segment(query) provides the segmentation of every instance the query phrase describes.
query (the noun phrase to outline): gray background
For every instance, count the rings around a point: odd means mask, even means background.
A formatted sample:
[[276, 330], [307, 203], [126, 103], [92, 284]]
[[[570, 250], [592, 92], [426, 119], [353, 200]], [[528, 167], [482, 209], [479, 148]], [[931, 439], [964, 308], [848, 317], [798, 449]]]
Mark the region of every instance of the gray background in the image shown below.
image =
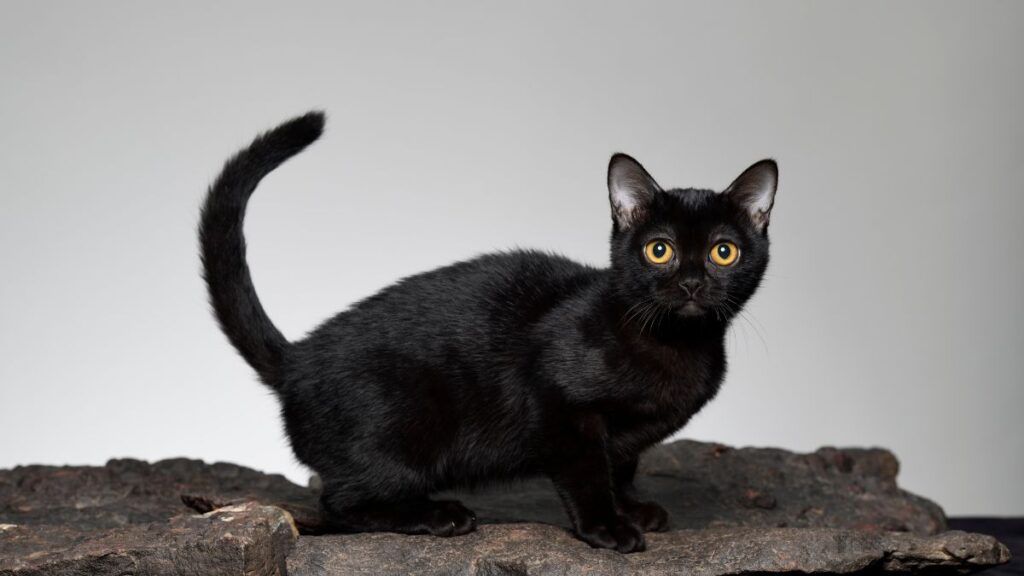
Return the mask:
[[525, 246], [554, 250], [589, 263], [605, 264], [610, 226], [603, 173], [610, 153], [621, 150], [637, 156], [664, 185], [723, 187], [745, 167], [765, 155], [779, 159], [782, 176], [772, 227], [774, 258], [766, 283], [730, 334], [731, 370], [721, 395], [681, 433], [685, 437], [807, 450], [823, 445], [888, 445], [903, 461], [902, 483], [960, 514], [1023, 514], [1022, 278], [1024, 2], [574, 3], [268, 3], [4, 2], [0, 35], [0, 468], [30, 462], [99, 464], [112, 455], [154, 459], [179, 455], [234, 461], [304, 480], [280, 429], [274, 400], [218, 333], [207, 311], [193, 237], [199, 202], [223, 160], [262, 129], [315, 106], [331, 113], [326, 138], [267, 179], [252, 205], [247, 227], [254, 278], [269, 314], [290, 338], [397, 278], [494, 249]]

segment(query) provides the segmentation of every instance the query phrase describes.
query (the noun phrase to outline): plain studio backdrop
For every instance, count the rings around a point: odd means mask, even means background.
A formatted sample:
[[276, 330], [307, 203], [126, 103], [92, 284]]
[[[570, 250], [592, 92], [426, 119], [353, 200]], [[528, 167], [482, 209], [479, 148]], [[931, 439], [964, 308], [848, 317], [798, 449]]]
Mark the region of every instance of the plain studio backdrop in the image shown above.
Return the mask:
[[399, 278], [489, 251], [519, 246], [549, 249], [598, 266], [607, 264], [610, 221], [604, 170], [613, 151], [632, 153], [665, 185], [722, 188], [751, 163], [769, 155], [781, 163], [781, 183], [771, 227], [773, 258], [765, 284], [730, 332], [730, 371], [719, 396], [680, 433], [680, 437], [809, 451], [823, 445], [889, 447], [902, 459], [901, 483], [959, 514], [1024, 514], [1024, 307], [1021, 303], [1024, 200], [1024, 2], [553, 3], [5, 2], [0, 45], [0, 468], [23, 463], [101, 464], [111, 457], [189, 457], [237, 462], [305, 482], [308, 473], [291, 456], [273, 399], [214, 326], [199, 273], [195, 231], [200, 201], [224, 160], [259, 132], [311, 108], [329, 112], [326, 137], [266, 179], [251, 202], [247, 230], [254, 281], [268, 313], [289, 338], [298, 339], [324, 319]]

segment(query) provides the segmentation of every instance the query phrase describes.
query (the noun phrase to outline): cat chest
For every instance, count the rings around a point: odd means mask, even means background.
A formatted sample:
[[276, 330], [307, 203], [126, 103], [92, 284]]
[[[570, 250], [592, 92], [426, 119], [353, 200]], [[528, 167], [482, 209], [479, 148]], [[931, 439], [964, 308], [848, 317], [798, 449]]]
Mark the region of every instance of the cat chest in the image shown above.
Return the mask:
[[630, 379], [631, 400], [620, 404], [609, 415], [609, 422], [612, 433], [628, 437], [639, 443], [654, 443], [671, 434], [686, 424], [718, 391], [724, 372], [724, 361], [716, 362], [714, 357], [690, 358], [691, 362], [680, 362], [676, 365], [635, 368]]
[[698, 375], [663, 380], [651, 379], [643, 392], [630, 407], [637, 417], [663, 422], [668, 425], [680, 426], [709, 401], [718, 389], [718, 382], [712, 374]]

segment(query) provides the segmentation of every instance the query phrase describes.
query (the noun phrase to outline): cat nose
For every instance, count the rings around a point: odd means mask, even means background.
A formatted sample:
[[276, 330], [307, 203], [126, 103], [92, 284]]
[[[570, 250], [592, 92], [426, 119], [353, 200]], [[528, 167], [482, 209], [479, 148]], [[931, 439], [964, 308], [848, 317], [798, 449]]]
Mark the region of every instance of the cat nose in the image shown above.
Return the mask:
[[702, 282], [694, 279], [690, 279], [688, 280], [680, 281], [678, 284], [688, 298], [695, 298], [698, 292], [702, 287]]

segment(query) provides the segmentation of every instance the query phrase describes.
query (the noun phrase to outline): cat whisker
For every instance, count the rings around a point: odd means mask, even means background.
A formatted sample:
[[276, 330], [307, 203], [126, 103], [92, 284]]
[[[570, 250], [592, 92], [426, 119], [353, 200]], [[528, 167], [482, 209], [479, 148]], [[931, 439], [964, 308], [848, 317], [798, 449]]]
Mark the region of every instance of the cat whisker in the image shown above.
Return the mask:
[[758, 325], [755, 321], [751, 319], [752, 314], [741, 308], [738, 302], [726, 295], [723, 303], [728, 306], [734, 316], [744, 321], [750, 328], [761, 342], [765, 352], [769, 351], [766, 339], [762, 331], [762, 327]]
[[645, 310], [641, 324], [640, 333], [642, 336], [647, 328], [648, 321], [653, 314], [654, 310], [653, 304], [649, 304], [645, 309]]
[[623, 326], [632, 320], [642, 315], [643, 312], [646, 305], [653, 301], [654, 297], [652, 296], [648, 296], [633, 304], [623, 315], [623, 319], [621, 322], [620, 326]]
[[661, 314], [662, 308], [656, 301], [652, 301], [648, 307], [645, 319], [641, 328], [641, 335], [648, 328], [651, 330], [647, 333], [652, 335], [654, 328], [654, 323], [657, 318]]

